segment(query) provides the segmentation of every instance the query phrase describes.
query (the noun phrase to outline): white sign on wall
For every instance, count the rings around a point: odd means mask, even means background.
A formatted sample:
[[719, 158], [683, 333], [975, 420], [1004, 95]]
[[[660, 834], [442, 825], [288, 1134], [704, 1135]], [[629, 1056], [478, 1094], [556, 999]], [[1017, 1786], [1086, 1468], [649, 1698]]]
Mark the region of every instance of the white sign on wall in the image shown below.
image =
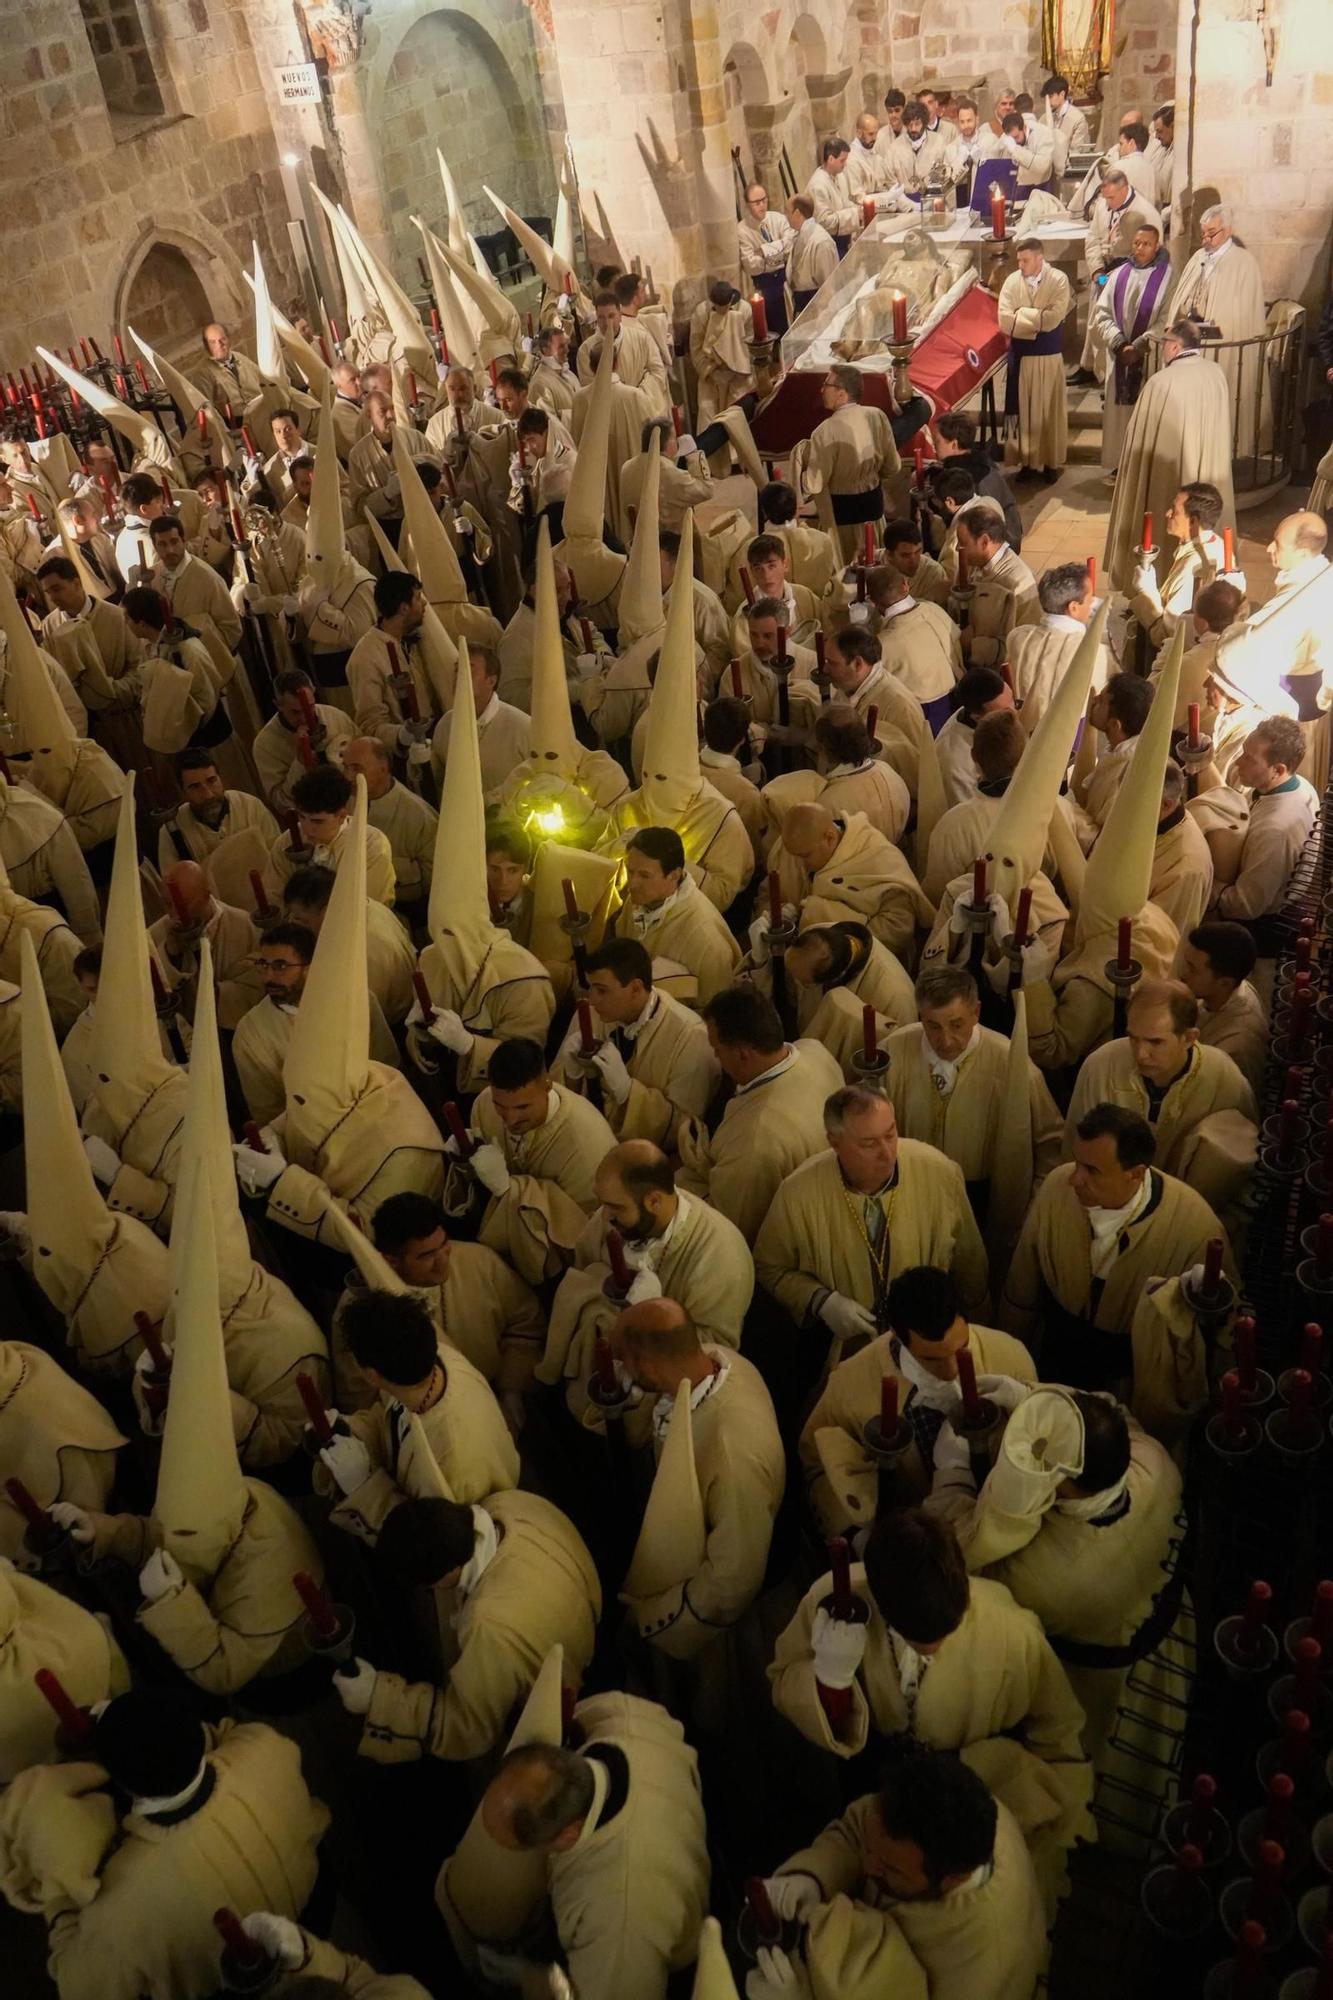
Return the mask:
[[317, 67], [312, 62], [280, 67], [276, 71], [276, 76], [280, 101], [287, 104], [319, 103], [321, 96]]

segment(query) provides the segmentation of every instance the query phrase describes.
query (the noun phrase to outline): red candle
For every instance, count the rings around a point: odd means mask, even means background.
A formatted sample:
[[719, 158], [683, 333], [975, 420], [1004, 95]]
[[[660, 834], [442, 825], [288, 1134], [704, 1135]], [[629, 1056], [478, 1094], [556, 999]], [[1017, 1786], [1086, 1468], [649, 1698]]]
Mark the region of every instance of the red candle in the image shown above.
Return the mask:
[[1015, 947], [1021, 949], [1028, 940], [1033, 892], [1030, 885], [1020, 890], [1015, 921], [1014, 936]]
[[1188, 733], [1187, 742], [1189, 749], [1196, 750], [1200, 743], [1200, 703], [1193, 702], [1188, 705]]
[[1256, 1338], [1256, 1324], [1253, 1316], [1246, 1314], [1236, 1318], [1233, 1331], [1233, 1348], [1242, 1391], [1247, 1398], [1252, 1397], [1255, 1391], [1257, 1363]]
[[1267, 1806], [1263, 1829], [1264, 1840], [1280, 1844], [1285, 1841], [1294, 1793], [1294, 1785], [1289, 1775], [1279, 1772], [1270, 1780], [1267, 1790]]
[[40, 509], [34, 495], [29, 491], [26, 496], [27, 505], [33, 520], [40, 523], [41, 519]]
[[873, 198], [866, 197], [862, 199], [861, 205], [862, 227], [867, 227], [874, 221], [876, 212], [876, 205]]
[[426, 981], [422, 973], [418, 969], [412, 973], [412, 982], [417, 1002], [420, 1008], [424, 1022], [428, 1024], [435, 1017], [436, 1009]]
[[208, 425], [206, 408], [201, 405], [197, 413], [198, 428], [201, 442], [207, 442], [208, 436]]
[[576, 1002], [581, 1042], [581, 1054], [587, 1058], [594, 1053], [597, 1045], [594, 1034], [590, 1002], [585, 998], [581, 998]]
[[1244, 2000], [1253, 1992], [1262, 1976], [1264, 1955], [1267, 1947], [1267, 1933], [1263, 1924], [1253, 1919], [1248, 1919], [1241, 1924], [1237, 1935], [1234, 1978], [1230, 1989], [1234, 2000]]
[[1271, 1911], [1279, 1898], [1286, 1857], [1284, 1849], [1275, 1841], [1265, 1839], [1260, 1842], [1249, 1907], [1249, 1916], [1261, 1922]]
[[214, 1912], [213, 1923], [221, 1938], [228, 1958], [238, 1964], [256, 1966], [266, 1961], [268, 1956], [262, 1945], [250, 1937], [233, 1911], [227, 1908], [220, 1908]]
[[227, 428], [234, 428], [234, 414], [230, 401], [224, 401], [223, 406], [223, 414]]
[[914, 483], [917, 489], [923, 488], [924, 482], [924, 452], [922, 444], [918, 441], [913, 444], [914, 474]]
[[54, 1711], [62, 1728], [73, 1743], [83, 1745], [91, 1741], [93, 1734], [93, 1723], [87, 1711], [73, 1700], [54, 1672], [42, 1667], [34, 1675], [35, 1685]]
[[959, 1383], [961, 1391], [965, 1424], [970, 1428], [978, 1426], [983, 1418], [981, 1401], [977, 1387], [975, 1361], [970, 1349], [965, 1347], [959, 1350], [956, 1356]]
[[769, 335], [765, 301], [759, 292], [755, 292], [750, 299], [750, 306], [752, 317], [753, 340], [758, 343], [767, 342]]
[[787, 659], [787, 632], [785, 624], [779, 619], [777, 626], [777, 658], [779, 665], [785, 664]]
[[1128, 917], [1121, 917], [1118, 922], [1117, 939], [1117, 969], [1122, 972], [1128, 972], [1132, 963], [1132, 919]]
[[34, 420], [38, 440], [45, 439], [47, 432], [43, 411], [39, 397], [33, 396]]
[[729, 661], [729, 666], [732, 694], [737, 699], [743, 699], [743, 684], [741, 664], [740, 660], [734, 657]]
[[1277, 1147], [1280, 1158], [1290, 1159], [1296, 1145], [1299, 1130], [1300, 1114], [1299, 1100], [1289, 1098], [1283, 1101], [1278, 1119]]
[[896, 344], [905, 344], [908, 338], [908, 302], [905, 294], [894, 292], [892, 303], [893, 339]]
[[257, 914], [262, 918], [268, 918], [272, 913], [272, 907], [267, 898], [261, 873], [257, 870], [249, 870], [249, 880]]
[[113, 332], [113, 343], [119, 364], [123, 368], [125, 364], [125, 355], [122, 341], [118, 332]]
[[337, 322], [329, 315], [328, 320], [329, 331], [336, 346], [341, 346], [342, 338]]
[[782, 899], [778, 872], [770, 869], [767, 879], [771, 927], [780, 928], [782, 921]]
[[307, 1571], [294, 1572], [292, 1581], [303, 1602], [318, 1635], [325, 1640], [336, 1638], [339, 1630], [339, 1620], [333, 1605], [327, 1594]]
[[430, 318], [432, 330], [436, 335], [440, 335], [442, 331], [442, 325], [440, 315], [438, 309], [433, 306], [430, 309]]
[[585, 617], [581, 617], [579, 622], [584, 653], [593, 653], [594, 647], [593, 628], [590, 620]]
[[817, 668], [819, 674], [822, 678], [826, 672], [825, 635], [821, 628], [815, 635], [815, 645]]
[[57, 1531], [49, 1512], [37, 1502], [25, 1484], [18, 1477], [10, 1477], [5, 1480], [6, 1491], [13, 1505], [24, 1517], [34, 1535], [48, 1539], [54, 1537]]
[[1224, 1374], [1221, 1379], [1224, 1430], [1229, 1437], [1239, 1437], [1245, 1429], [1239, 1377], [1234, 1370]]
[[1313, 946], [1313, 937], [1307, 933], [1303, 933], [1295, 940], [1294, 960], [1297, 970], [1308, 970], [1310, 966]]
[[1151, 511], [1144, 513], [1141, 548], [1141, 552], [1146, 555], [1153, 553], [1153, 517]]
[[623, 1237], [619, 1230], [608, 1226], [605, 1239], [607, 1254], [613, 1282], [617, 1290], [623, 1295], [628, 1292], [633, 1280], [633, 1274], [626, 1260]]
[[133, 365], [143, 394], [148, 395], [150, 391], [150, 387], [143, 362], [136, 358]]
[[672, 403], [671, 412], [674, 436], [679, 437], [683, 432], [684, 426], [682, 406]]
[[[1316, 1269], [1321, 1277], [1328, 1275], [1333, 1268], [1333, 1214], [1322, 1214], [1317, 1223], [1314, 1256]], [[1326, 1176], [1333, 1178], [1333, 1118], [1327, 1123], [1323, 1160], [1323, 1170]]]
[[269, 1150], [263, 1138], [261, 1128], [255, 1120], [249, 1120], [244, 1123], [243, 1128], [247, 1144], [255, 1151], [266, 1156]]
[[1303, 1367], [1292, 1371], [1289, 1384], [1288, 1405], [1292, 1429], [1302, 1434], [1310, 1428], [1312, 1413], [1312, 1401], [1313, 1381], [1311, 1376]]
[[597, 1386], [603, 1397], [609, 1399], [618, 1395], [618, 1384], [613, 1353], [608, 1340], [599, 1336], [594, 1343], [594, 1370]]
[[335, 1434], [326, 1412], [322, 1396], [312, 1377], [305, 1370], [297, 1373], [296, 1382], [311, 1427], [320, 1446], [326, 1446], [332, 1442]]
[[775, 1912], [763, 1879], [756, 1876], [748, 1879], [745, 1888], [745, 1898], [756, 1940], [765, 1943], [771, 1943], [781, 1938], [783, 1925]]
[[149, 1314], [143, 1311], [136, 1311], [134, 1315], [135, 1325], [143, 1344], [151, 1359], [155, 1370], [160, 1374], [170, 1373], [171, 1358], [167, 1353], [162, 1341], [159, 1327], [154, 1323]]
[[306, 727], [313, 731], [317, 725], [317, 707], [313, 689], [308, 686], [303, 686], [297, 689], [297, 698]]
[[881, 1433], [886, 1442], [896, 1434], [899, 1421], [899, 1379], [894, 1373], [884, 1373], [881, 1382], [881, 1402], [880, 1417]]
[[864, 562], [867, 567], [874, 567], [876, 550], [874, 523], [866, 522], [864, 528]]
[[1262, 1580], [1255, 1580], [1251, 1585], [1241, 1619], [1240, 1631], [1237, 1636], [1237, 1649], [1243, 1653], [1249, 1653], [1254, 1650], [1268, 1615], [1272, 1598], [1272, 1587]]
[[121, 400], [125, 400], [129, 393], [126, 376], [122, 373], [118, 373], [115, 379], [116, 391]]
[[867, 1063], [874, 1063], [878, 1057], [877, 1040], [877, 1023], [876, 1010], [872, 1004], [866, 1003], [862, 1007], [863, 1025], [863, 1055]]
[[865, 719], [865, 726], [867, 735], [873, 747], [876, 741], [876, 732], [878, 716], [878, 705], [872, 705], [867, 708]]
[[579, 922], [582, 914], [579, 907], [574, 883], [571, 878], [563, 878], [561, 885], [565, 911], [570, 923], [575, 924]]
[[1233, 530], [1229, 525], [1223, 528], [1223, 542], [1224, 548], [1223, 565], [1224, 571], [1231, 572], [1234, 568], [1234, 535]]
[[305, 769], [312, 769], [316, 762], [315, 754], [311, 744], [308, 730], [302, 725], [295, 733], [295, 742], [298, 759]]
[[1087, 562], [1089, 585], [1094, 595], [1096, 591], [1097, 573], [1097, 564], [1095, 558], [1089, 558]]
[[1292, 1692], [1292, 1704], [1306, 1714], [1313, 1714], [1318, 1698], [1323, 1650], [1318, 1640], [1310, 1635], [1299, 1640], [1294, 1650], [1295, 1664]]
[[1222, 1238], [1213, 1238], [1208, 1241], [1205, 1252], [1203, 1290], [1206, 1297], [1213, 1297], [1217, 1292], [1221, 1277], [1225, 1246]]
[[1281, 1768], [1294, 1777], [1309, 1750], [1311, 1725], [1309, 1713], [1292, 1706], [1285, 1715], [1281, 1751]]
[[85, 372], [93, 366], [93, 358], [87, 337], [80, 337], [79, 343]]
[[752, 604], [755, 600], [755, 594], [751, 577], [748, 568], [742, 564], [739, 571], [740, 580], [747, 604]]
[[1005, 222], [1006, 204], [1004, 194], [998, 186], [993, 185], [991, 195], [991, 214], [993, 238], [998, 241], [1003, 240], [1005, 235]]
[[316, 339], [322, 358], [326, 365], [331, 365], [331, 356], [329, 346], [323, 334], [317, 334]]
[[851, 1619], [853, 1611], [853, 1598], [850, 1582], [850, 1569], [851, 1553], [848, 1541], [840, 1536], [828, 1542], [828, 1551], [832, 1575], [832, 1617], [844, 1623]]
[[257, 456], [254, 445], [253, 439], [247, 427], [243, 424], [241, 428], [241, 432], [244, 449], [249, 456], [253, 457]]
[[973, 878], [972, 907], [979, 908], [986, 904], [987, 896], [987, 860], [983, 857], [979, 857], [974, 861]]
[[1213, 1809], [1217, 1790], [1216, 1780], [1210, 1774], [1202, 1773], [1194, 1779], [1190, 1795], [1193, 1810], [1190, 1822], [1190, 1832], [1194, 1839], [1206, 1846], [1208, 1837], [1208, 1816]]
[[442, 1105], [443, 1116], [458, 1147], [460, 1157], [465, 1160], [470, 1158], [475, 1150], [475, 1144], [456, 1103], [449, 1101]]
[[492, 391], [496, 390], [498, 377], [498, 365], [496, 360], [492, 359], [488, 365], [489, 375]]
[[1320, 1374], [1322, 1366], [1322, 1352], [1323, 1332], [1318, 1323], [1310, 1322], [1304, 1325], [1301, 1342], [1299, 1368], [1310, 1375], [1312, 1380]]

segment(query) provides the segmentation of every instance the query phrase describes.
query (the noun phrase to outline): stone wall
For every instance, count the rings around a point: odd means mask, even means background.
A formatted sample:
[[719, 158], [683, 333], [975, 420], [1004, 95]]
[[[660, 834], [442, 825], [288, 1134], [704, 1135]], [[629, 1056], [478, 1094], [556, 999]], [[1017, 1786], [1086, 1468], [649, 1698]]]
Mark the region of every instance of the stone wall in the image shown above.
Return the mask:
[[[160, 117], [109, 106], [78, 0], [31, 0], [27, 6], [0, 5], [0, 181], [11, 193], [0, 220], [0, 290], [5, 298], [0, 366], [13, 368], [29, 359], [35, 340], [65, 348], [81, 334], [94, 334], [102, 344], [135, 292], [136, 276], [157, 245], [170, 245], [193, 271], [197, 292], [182, 291], [182, 309], [206, 298], [210, 312], [246, 325], [249, 316], [240, 272], [257, 235], [283, 292], [292, 287], [293, 266], [283, 228], [285, 209], [272, 126], [243, 0], [161, 0], [138, 15], [165, 111]], [[180, 337], [185, 327], [154, 299], [159, 328]], [[144, 303], [155, 289], [150, 269]]]
[[1137, 106], [1149, 121], [1156, 107], [1173, 99], [1175, 91], [1177, 19], [1174, 8], [1161, 6], [1160, 0], [1117, 0], [1113, 52], [1113, 77], [1108, 89], [1103, 131], [1113, 131], [1122, 110]]
[[1197, 244], [1197, 216], [1203, 205], [1220, 197], [1235, 206], [1237, 232], [1260, 260], [1267, 298], [1296, 297], [1317, 313], [1328, 296], [1333, 215], [1333, 11], [1326, 0], [1269, 0], [1270, 45], [1244, 0], [1198, 0], [1199, 22], [1192, 67], [1190, 13], [1182, 10], [1177, 58], [1177, 188], [1183, 190], [1184, 248]]

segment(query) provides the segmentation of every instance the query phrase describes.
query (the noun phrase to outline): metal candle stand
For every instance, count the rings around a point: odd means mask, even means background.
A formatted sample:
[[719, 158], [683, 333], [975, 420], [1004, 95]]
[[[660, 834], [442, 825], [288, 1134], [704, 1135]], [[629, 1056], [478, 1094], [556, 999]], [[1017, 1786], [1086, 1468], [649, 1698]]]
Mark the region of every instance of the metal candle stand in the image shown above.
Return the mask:
[[911, 402], [914, 392], [909, 373], [909, 364], [915, 345], [909, 340], [904, 342], [890, 342], [887, 348], [893, 367], [893, 394], [900, 409], [905, 407]]
[[929, 1491], [929, 1480], [914, 1433], [905, 1419], [899, 1418], [894, 1428], [887, 1433], [879, 1416], [866, 1423], [862, 1430], [862, 1441], [876, 1468], [878, 1485], [876, 1508], [876, 1518], [919, 1504]]
[[356, 1619], [350, 1607], [329, 1597], [307, 1572], [297, 1572], [292, 1581], [306, 1608], [306, 1615], [301, 1624], [301, 1635], [308, 1652], [335, 1667], [345, 1664], [352, 1658], [355, 1649]]
[[249, 1936], [234, 1913], [226, 1908], [216, 1911], [213, 1921], [223, 1943], [218, 1969], [221, 1988], [227, 1992], [254, 1995], [268, 1990], [283, 1975], [280, 1961], [268, 1953], [263, 1946]]

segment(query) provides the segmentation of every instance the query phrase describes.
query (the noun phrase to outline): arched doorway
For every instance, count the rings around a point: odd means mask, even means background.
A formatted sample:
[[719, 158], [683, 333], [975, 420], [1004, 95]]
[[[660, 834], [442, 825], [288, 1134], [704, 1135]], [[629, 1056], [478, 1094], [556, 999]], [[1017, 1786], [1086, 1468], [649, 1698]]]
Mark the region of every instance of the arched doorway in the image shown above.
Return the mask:
[[806, 79], [814, 81], [816, 93], [822, 89], [828, 67], [827, 45], [822, 28], [812, 15], [803, 14], [794, 22], [784, 58], [784, 90], [793, 102], [786, 124], [786, 142], [797, 186], [803, 189], [819, 161], [819, 143], [829, 111], [822, 101], [817, 114]]
[[757, 129], [753, 113], [768, 102], [768, 85], [762, 62], [754, 48], [745, 43], [735, 43], [729, 50], [723, 63], [723, 84], [725, 96], [728, 148], [735, 159], [738, 155], [742, 178], [766, 178], [767, 161], [763, 129]]
[[421, 242], [409, 219], [414, 213], [438, 223], [445, 206], [435, 149], [442, 151], [456, 183], [468, 228], [482, 236], [504, 226], [483, 190], [484, 182], [521, 215], [554, 215], [554, 192], [550, 161], [528, 98], [497, 42], [465, 13], [444, 9], [424, 15], [408, 30], [389, 65], [376, 126], [395, 262], [401, 268], [413, 269]]
[[179, 246], [160, 240], [152, 243], [123, 288], [118, 320], [133, 327], [149, 345], [173, 359], [197, 354], [201, 328], [221, 310], [226, 311], [221, 302], [215, 307], [193, 263]]

